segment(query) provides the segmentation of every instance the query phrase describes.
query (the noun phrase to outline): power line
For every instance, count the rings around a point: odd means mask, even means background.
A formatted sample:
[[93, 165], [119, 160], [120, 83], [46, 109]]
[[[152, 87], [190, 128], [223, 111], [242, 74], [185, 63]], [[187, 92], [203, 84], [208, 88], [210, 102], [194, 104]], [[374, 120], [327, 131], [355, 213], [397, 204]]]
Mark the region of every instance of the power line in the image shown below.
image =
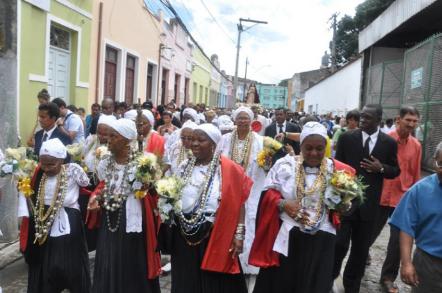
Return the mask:
[[[184, 1], [180, 0], [179, 0], [182, 5], [187, 13], [190, 19], [192, 19], [192, 14], [185, 4]], [[193, 28], [200, 37], [201, 39], [205, 39], [203, 37], [203, 34], [199, 31], [197, 26], [195, 22], [193, 21], [192, 21], [194, 25], [193, 24]]]
[[207, 11], [211, 18], [217, 25], [220, 29], [227, 37], [233, 44], [237, 43], [235, 41], [226, 31], [219, 23], [209, 9], [203, 0], [200, 0], [201, 3]]

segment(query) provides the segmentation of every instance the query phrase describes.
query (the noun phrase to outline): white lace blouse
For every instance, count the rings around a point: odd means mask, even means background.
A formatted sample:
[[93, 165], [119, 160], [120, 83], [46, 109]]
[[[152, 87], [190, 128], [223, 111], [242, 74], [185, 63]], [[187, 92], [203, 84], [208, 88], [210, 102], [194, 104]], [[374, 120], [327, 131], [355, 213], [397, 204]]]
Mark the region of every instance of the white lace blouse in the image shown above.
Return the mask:
[[[296, 190], [297, 188], [295, 184], [299, 157], [288, 155], [278, 160], [269, 172], [265, 181], [264, 190], [267, 190], [272, 188], [278, 190], [285, 199], [296, 199], [297, 197]], [[274, 245], [273, 250], [286, 255], [288, 254], [288, 246], [289, 232], [294, 227], [300, 227], [300, 224], [283, 211], [280, 215], [280, 217], [283, 222]], [[317, 176], [318, 168], [307, 168], [305, 170], [305, 180], [306, 188], [311, 188]], [[330, 221], [327, 213], [319, 225], [319, 230], [333, 234], [336, 234], [336, 230]], [[327, 166], [328, 174], [332, 174], [333, 170], [333, 161], [327, 158]], [[320, 193], [309, 196], [314, 203], [320, 200]], [[307, 212], [311, 217], [316, 212], [312, 209], [307, 208]], [[325, 192], [331, 192], [330, 187], [327, 187]], [[329, 175], [327, 175], [327, 180], [329, 179]]]
[[[115, 191], [117, 193], [125, 193], [129, 192], [126, 202], [126, 233], [134, 232], [138, 233], [142, 233], [142, 204], [140, 200], [136, 199], [134, 193], [130, 190], [122, 190], [122, 182], [124, 174], [125, 165], [122, 165], [114, 163], [114, 166], [116, 174], [112, 174], [109, 184], [116, 186]], [[100, 181], [105, 179], [106, 170], [108, 170], [109, 166], [110, 158], [105, 158], [99, 162], [97, 169], [97, 175]], [[128, 170], [128, 178], [131, 182], [135, 177], [135, 171], [136, 173], [135, 166], [132, 170]]]
[[[203, 186], [205, 177], [209, 170], [209, 165], [204, 166], [196, 166], [194, 167], [190, 181], [182, 190], [182, 209], [184, 213], [188, 213], [192, 212], [199, 200]], [[220, 167], [218, 167], [214, 177], [210, 188], [209, 197], [205, 208], [203, 213], [210, 214], [214, 214], [217, 210], [219, 206], [219, 202], [221, 198], [221, 180]], [[187, 160], [180, 164], [179, 171], [175, 174], [182, 177], [184, 169], [187, 164]], [[211, 216], [205, 216], [207, 221], [214, 222], [215, 217]]]

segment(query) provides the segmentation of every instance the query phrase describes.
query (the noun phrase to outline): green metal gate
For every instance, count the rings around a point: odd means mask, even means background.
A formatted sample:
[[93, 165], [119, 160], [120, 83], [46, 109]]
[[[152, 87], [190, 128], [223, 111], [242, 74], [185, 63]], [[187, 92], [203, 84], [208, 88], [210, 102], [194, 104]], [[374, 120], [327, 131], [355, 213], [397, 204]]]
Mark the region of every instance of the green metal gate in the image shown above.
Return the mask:
[[403, 60], [395, 60], [393, 61], [389, 61], [377, 64], [368, 68], [366, 76], [368, 77], [366, 87], [365, 104], [382, 104], [384, 112], [383, 118], [393, 118], [397, 115], [401, 100], [402, 79], [403, 71]]
[[435, 148], [438, 143], [442, 141], [442, 47], [442, 34], [438, 34], [434, 36], [406, 51], [404, 57], [404, 67], [402, 95], [401, 104], [408, 104], [413, 105], [418, 108], [421, 114], [421, 121], [419, 126], [416, 130], [416, 137], [422, 143], [423, 151], [423, 166], [427, 169], [432, 169], [432, 159]]

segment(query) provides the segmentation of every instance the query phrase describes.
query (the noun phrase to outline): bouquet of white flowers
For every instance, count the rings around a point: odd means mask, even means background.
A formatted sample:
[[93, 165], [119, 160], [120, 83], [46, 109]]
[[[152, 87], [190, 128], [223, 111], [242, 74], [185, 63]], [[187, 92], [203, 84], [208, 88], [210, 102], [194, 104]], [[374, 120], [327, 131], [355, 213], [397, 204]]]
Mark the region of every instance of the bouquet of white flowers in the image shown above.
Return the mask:
[[145, 196], [148, 186], [152, 184], [161, 178], [162, 174], [161, 168], [158, 162], [157, 156], [151, 153], [141, 154], [135, 159], [136, 169], [134, 176], [134, 180], [132, 183], [132, 188], [134, 191], [137, 198], [142, 198]]
[[170, 176], [157, 181], [155, 185], [157, 191], [160, 197], [158, 202], [158, 206], [160, 214], [161, 220], [164, 222], [170, 222], [173, 211], [177, 212], [181, 211], [182, 207], [181, 198], [181, 192], [184, 185], [184, 181], [180, 177], [176, 176]]
[[340, 170], [333, 173], [331, 178], [329, 182], [332, 189], [325, 193], [324, 201], [330, 210], [342, 211], [346, 211], [350, 209], [352, 204], [352, 200], [357, 200], [360, 204], [364, 199], [364, 193], [367, 186], [362, 183], [361, 178], [344, 171]]

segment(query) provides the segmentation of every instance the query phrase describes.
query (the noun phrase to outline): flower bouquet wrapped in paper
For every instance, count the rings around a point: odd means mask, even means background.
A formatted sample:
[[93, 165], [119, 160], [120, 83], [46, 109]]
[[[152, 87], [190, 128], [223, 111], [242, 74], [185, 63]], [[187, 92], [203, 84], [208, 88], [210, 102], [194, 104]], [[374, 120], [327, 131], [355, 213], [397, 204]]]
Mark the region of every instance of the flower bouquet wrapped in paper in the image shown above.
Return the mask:
[[344, 171], [340, 170], [334, 172], [331, 177], [329, 182], [331, 187], [325, 192], [325, 196], [324, 201], [327, 206], [330, 210], [335, 210], [340, 212], [344, 212], [349, 210], [352, 205], [352, 201], [356, 200], [359, 203], [363, 203], [365, 190], [368, 187], [362, 183], [361, 178]]
[[17, 180], [17, 189], [24, 194], [27, 197], [33, 194], [33, 191], [30, 184], [31, 183], [31, 179], [37, 166], [36, 156], [35, 158], [32, 151], [30, 151], [25, 147], [20, 147], [18, 148], [9, 148], [5, 150], [5, 156], [4, 160], [0, 162], [0, 177], [11, 175], [11, 178]]
[[269, 171], [272, 166], [272, 159], [275, 154], [281, 149], [283, 145], [279, 142], [269, 137], [264, 137], [264, 146], [262, 150], [258, 153], [257, 158], [257, 162], [259, 167], [264, 169], [265, 171]]
[[135, 174], [133, 174], [134, 178], [132, 185], [134, 191], [137, 198], [143, 198], [146, 194], [148, 187], [161, 178], [162, 174], [161, 168], [158, 161], [157, 156], [151, 153], [144, 154], [144, 152], [135, 159], [136, 163]]
[[97, 160], [101, 160], [106, 157], [111, 155], [110, 151], [109, 151], [107, 146], [103, 145], [104, 146], [100, 146], [96, 149], [95, 154]]
[[158, 203], [159, 210], [161, 219], [164, 222], [170, 222], [171, 220], [173, 211], [181, 211], [182, 207], [181, 202], [181, 193], [184, 183], [184, 182], [180, 177], [176, 176], [170, 176], [157, 181], [155, 185], [157, 191], [160, 196]]

